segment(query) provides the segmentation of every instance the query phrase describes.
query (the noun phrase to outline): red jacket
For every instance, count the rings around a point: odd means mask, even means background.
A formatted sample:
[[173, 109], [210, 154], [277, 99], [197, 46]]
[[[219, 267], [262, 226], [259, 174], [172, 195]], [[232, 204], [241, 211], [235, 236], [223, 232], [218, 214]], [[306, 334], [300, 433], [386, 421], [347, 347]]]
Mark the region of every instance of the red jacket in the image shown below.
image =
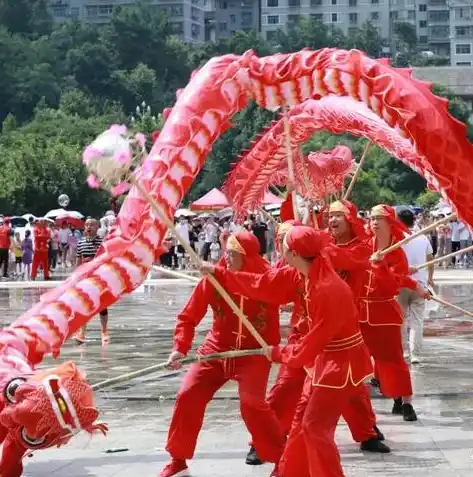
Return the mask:
[[0, 249], [9, 249], [11, 241], [10, 236], [11, 230], [9, 226], [5, 224], [4, 224], [0, 226]]
[[[207, 313], [209, 304], [213, 312], [213, 325], [206, 337], [205, 342], [200, 351], [209, 352], [218, 352], [236, 349], [251, 349], [260, 348], [260, 346], [223, 299], [207, 278], [203, 278], [198, 284], [184, 308], [178, 316], [174, 336], [174, 349], [186, 355], [191, 348], [195, 333], [195, 329]], [[237, 293], [232, 293], [232, 288], [227, 288], [236, 304], [242, 308], [243, 312], [268, 344], [275, 345], [280, 342], [279, 323], [279, 307], [269, 305], [258, 299], [249, 299]]]
[[34, 252], [48, 252], [48, 243], [50, 239], [50, 232], [47, 228], [43, 227], [35, 226], [33, 234], [34, 234]]
[[[309, 279], [302, 278], [296, 270], [290, 267], [269, 271], [262, 275], [234, 272], [216, 267], [216, 278], [224, 281], [225, 285], [249, 296], [257, 297], [270, 303], [281, 304], [293, 302], [298, 309], [305, 309], [308, 318], [307, 323], [309, 327], [308, 333], [296, 344], [273, 348], [273, 360], [281, 362], [296, 368], [305, 367], [313, 379], [313, 384], [317, 386], [336, 388], [343, 388], [350, 382], [357, 385], [372, 374], [372, 365], [360, 332], [358, 312], [350, 287], [336, 274], [332, 274], [329, 281], [319, 282], [309, 275]], [[300, 294], [301, 279], [304, 287]]]

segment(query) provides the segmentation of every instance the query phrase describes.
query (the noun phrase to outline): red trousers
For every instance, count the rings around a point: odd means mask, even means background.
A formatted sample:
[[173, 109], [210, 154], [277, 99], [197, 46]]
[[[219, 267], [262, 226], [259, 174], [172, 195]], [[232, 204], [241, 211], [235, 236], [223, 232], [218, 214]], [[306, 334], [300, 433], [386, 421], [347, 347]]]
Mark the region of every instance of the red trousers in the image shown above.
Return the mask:
[[375, 362], [375, 374], [380, 383], [380, 390], [383, 395], [390, 398], [407, 397], [413, 395], [410, 372], [403, 355], [402, 337], [401, 326], [395, 325], [388, 325], [372, 326], [367, 323], [360, 323], [363, 337], [366, 344]]
[[[279, 368], [278, 376], [275, 383], [269, 393], [267, 400], [271, 408], [275, 413], [280, 422], [284, 434], [288, 435], [291, 428], [298, 404], [301, 398], [302, 393], [307, 374], [305, 370], [300, 368], [291, 368], [283, 364]], [[376, 417], [373, 410], [369, 393], [366, 386], [360, 386], [359, 392], [349, 401], [349, 405], [345, 408], [342, 414], [349, 428], [355, 442], [363, 442], [376, 437], [374, 429], [376, 422]]]
[[[345, 388], [326, 388], [312, 385], [312, 380], [308, 377], [305, 382], [301, 399], [298, 405], [284, 453], [279, 466], [281, 474], [285, 477], [343, 477], [344, 475], [341, 465], [339, 452], [335, 442], [335, 429], [340, 418], [346, 411], [352, 407], [352, 402], [360, 400], [359, 396], [367, 392], [365, 385], [362, 383], [356, 387], [349, 383]], [[352, 414], [356, 414], [354, 408]]]
[[33, 256], [31, 278], [35, 279], [37, 275], [39, 267], [43, 268], [43, 273], [45, 278], [49, 278], [49, 267], [48, 250], [44, 251], [34, 251]]
[[259, 457], [266, 462], [278, 462], [282, 454], [285, 443], [285, 438], [275, 414], [270, 408], [265, 399], [267, 386], [271, 364], [265, 356], [250, 356], [229, 360], [194, 364], [189, 369], [178, 393], [171, 422], [166, 449], [173, 458], [189, 459], [193, 457], [199, 432], [202, 426], [206, 407], [216, 392], [230, 379], [235, 380], [238, 384], [240, 400], [240, 412], [250, 434]]

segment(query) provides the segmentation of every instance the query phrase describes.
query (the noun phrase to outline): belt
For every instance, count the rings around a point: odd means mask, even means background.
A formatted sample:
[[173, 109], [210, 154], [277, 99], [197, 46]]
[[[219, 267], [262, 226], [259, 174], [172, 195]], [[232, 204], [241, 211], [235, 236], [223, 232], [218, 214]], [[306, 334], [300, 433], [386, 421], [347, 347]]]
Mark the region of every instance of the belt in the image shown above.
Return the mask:
[[329, 351], [329, 352], [346, 350], [364, 343], [363, 338], [361, 332], [357, 332], [356, 334], [350, 337], [345, 338], [336, 340], [334, 340], [327, 345], [324, 349], [324, 351]]
[[366, 303], [381, 303], [386, 302], [395, 301], [395, 297], [384, 298], [380, 297], [382, 298], [362, 298], [362, 302], [363, 301]]

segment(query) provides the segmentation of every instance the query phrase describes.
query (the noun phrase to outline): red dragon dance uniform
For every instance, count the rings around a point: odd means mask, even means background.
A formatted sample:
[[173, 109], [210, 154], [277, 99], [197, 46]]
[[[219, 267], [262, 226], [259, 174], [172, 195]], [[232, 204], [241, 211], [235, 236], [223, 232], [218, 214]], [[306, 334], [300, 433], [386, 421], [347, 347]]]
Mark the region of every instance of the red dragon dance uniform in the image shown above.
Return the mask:
[[50, 233], [48, 229], [44, 226], [35, 226], [33, 234], [34, 240], [34, 251], [32, 265], [31, 278], [34, 279], [36, 278], [40, 266], [43, 270], [44, 278], [49, 279], [48, 243], [50, 239]]
[[[189, 368], [178, 393], [170, 427], [166, 449], [174, 459], [191, 459], [194, 454], [197, 438], [203, 423], [204, 413], [207, 405], [217, 391], [229, 380], [237, 380], [239, 391], [241, 413], [258, 453], [267, 462], [278, 462], [284, 448], [284, 437], [277, 418], [266, 402], [265, 398], [271, 363], [265, 356], [250, 356], [229, 360], [196, 363]], [[183, 310], [178, 316], [174, 339], [174, 349], [184, 354], [190, 350], [196, 327], [204, 317], [210, 304], [213, 311], [213, 326], [197, 352], [203, 355], [218, 352], [241, 349], [253, 349], [261, 347], [206, 278], [200, 281]], [[229, 293], [268, 344], [275, 345], [280, 342], [279, 325], [279, 311], [277, 306], [270, 306], [260, 300], [249, 299], [231, 288], [227, 287]], [[248, 232], [238, 232], [227, 240], [227, 249], [232, 249], [244, 255], [244, 270], [259, 273], [263, 273], [271, 267], [259, 254], [259, 243], [256, 237]]]
[[[403, 323], [403, 313], [396, 299], [402, 287], [417, 290], [417, 282], [409, 277], [409, 269], [406, 256], [401, 247], [386, 255], [381, 262], [372, 266], [366, 274], [361, 297], [361, 329], [366, 343], [375, 361], [375, 373], [381, 382], [380, 389], [384, 396], [395, 398], [412, 396], [412, 389], [410, 371], [403, 357], [402, 336], [401, 328]], [[402, 223], [396, 220], [394, 210], [390, 207], [382, 205], [374, 208], [372, 214], [382, 215], [386, 218], [391, 226], [392, 244], [403, 239], [408, 230]], [[378, 248], [376, 239], [372, 237], [369, 242], [370, 247], [369, 254], [374, 253]]]
[[[296, 344], [292, 343], [282, 348], [273, 348], [273, 359], [295, 368], [306, 368], [307, 374], [302, 397], [298, 405], [280, 468], [283, 477], [342, 477], [343, 473], [337, 448], [334, 439], [335, 428], [341, 415], [348, 421], [350, 417], [346, 413], [357, 415], [356, 407], [351, 404], [359, 401], [359, 394], [365, 391], [363, 381], [372, 374], [372, 366], [360, 332], [358, 313], [350, 288], [334, 271], [329, 261], [321, 255], [331, 239], [328, 235], [308, 227], [294, 227], [286, 236], [289, 247], [302, 257], [315, 258], [308, 278], [303, 277], [294, 269], [287, 267], [277, 270], [271, 270], [262, 275], [234, 272], [217, 267], [215, 272], [217, 278], [224, 281], [227, 286], [249, 296], [255, 295], [270, 303], [294, 303], [305, 308], [309, 332]], [[301, 280], [303, 284], [303, 293], [299, 294]]]

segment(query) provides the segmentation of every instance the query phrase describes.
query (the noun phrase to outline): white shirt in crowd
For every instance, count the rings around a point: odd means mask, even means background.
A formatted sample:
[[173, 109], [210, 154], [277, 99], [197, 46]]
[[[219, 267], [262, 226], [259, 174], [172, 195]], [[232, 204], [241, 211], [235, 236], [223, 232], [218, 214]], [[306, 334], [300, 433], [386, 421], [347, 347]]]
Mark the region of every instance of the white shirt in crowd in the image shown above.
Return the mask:
[[464, 222], [460, 222], [459, 225], [459, 240], [462, 241], [466, 241], [471, 240], [471, 236], [470, 231], [468, 227]]
[[218, 260], [220, 257], [220, 245], [216, 242], [215, 242], [210, 245], [210, 256], [212, 260]]
[[451, 226], [452, 234], [451, 238], [452, 242], [459, 242], [460, 240], [460, 223], [457, 221], [455, 221], [450, 224]]
[[176, 229], [179, 235], [184, 239], [186, 243], [190, 243], [189, 228], [189, 224], [186, 220], [185, 222], [180, 222], [176, 225]]
[[[403, 248], [407, 258], [408, 264], [411, 267], [415, 267], [428, 261], [428, 255], [433, 255], [433, 251], [432, 246], [428, 238], [424, 235], [420, 235], [401, 247]], [[428, 281], [428, 268], [423, 268], [411, 276], [415, 280], [425, 287]]]
[[212, 243], [216, 240], [218, 239], [218, 234], [219, 230], [217, 224], [208, 222], [208, 223], [204, 225], [203, 229], [204, 233], [204, 239], [205, 243]]
[[67, 226], [66, 228], [63, 228], [59, 229], [59, 242], [62, 244], [67, 244], [69, 239], [70, 230]]

